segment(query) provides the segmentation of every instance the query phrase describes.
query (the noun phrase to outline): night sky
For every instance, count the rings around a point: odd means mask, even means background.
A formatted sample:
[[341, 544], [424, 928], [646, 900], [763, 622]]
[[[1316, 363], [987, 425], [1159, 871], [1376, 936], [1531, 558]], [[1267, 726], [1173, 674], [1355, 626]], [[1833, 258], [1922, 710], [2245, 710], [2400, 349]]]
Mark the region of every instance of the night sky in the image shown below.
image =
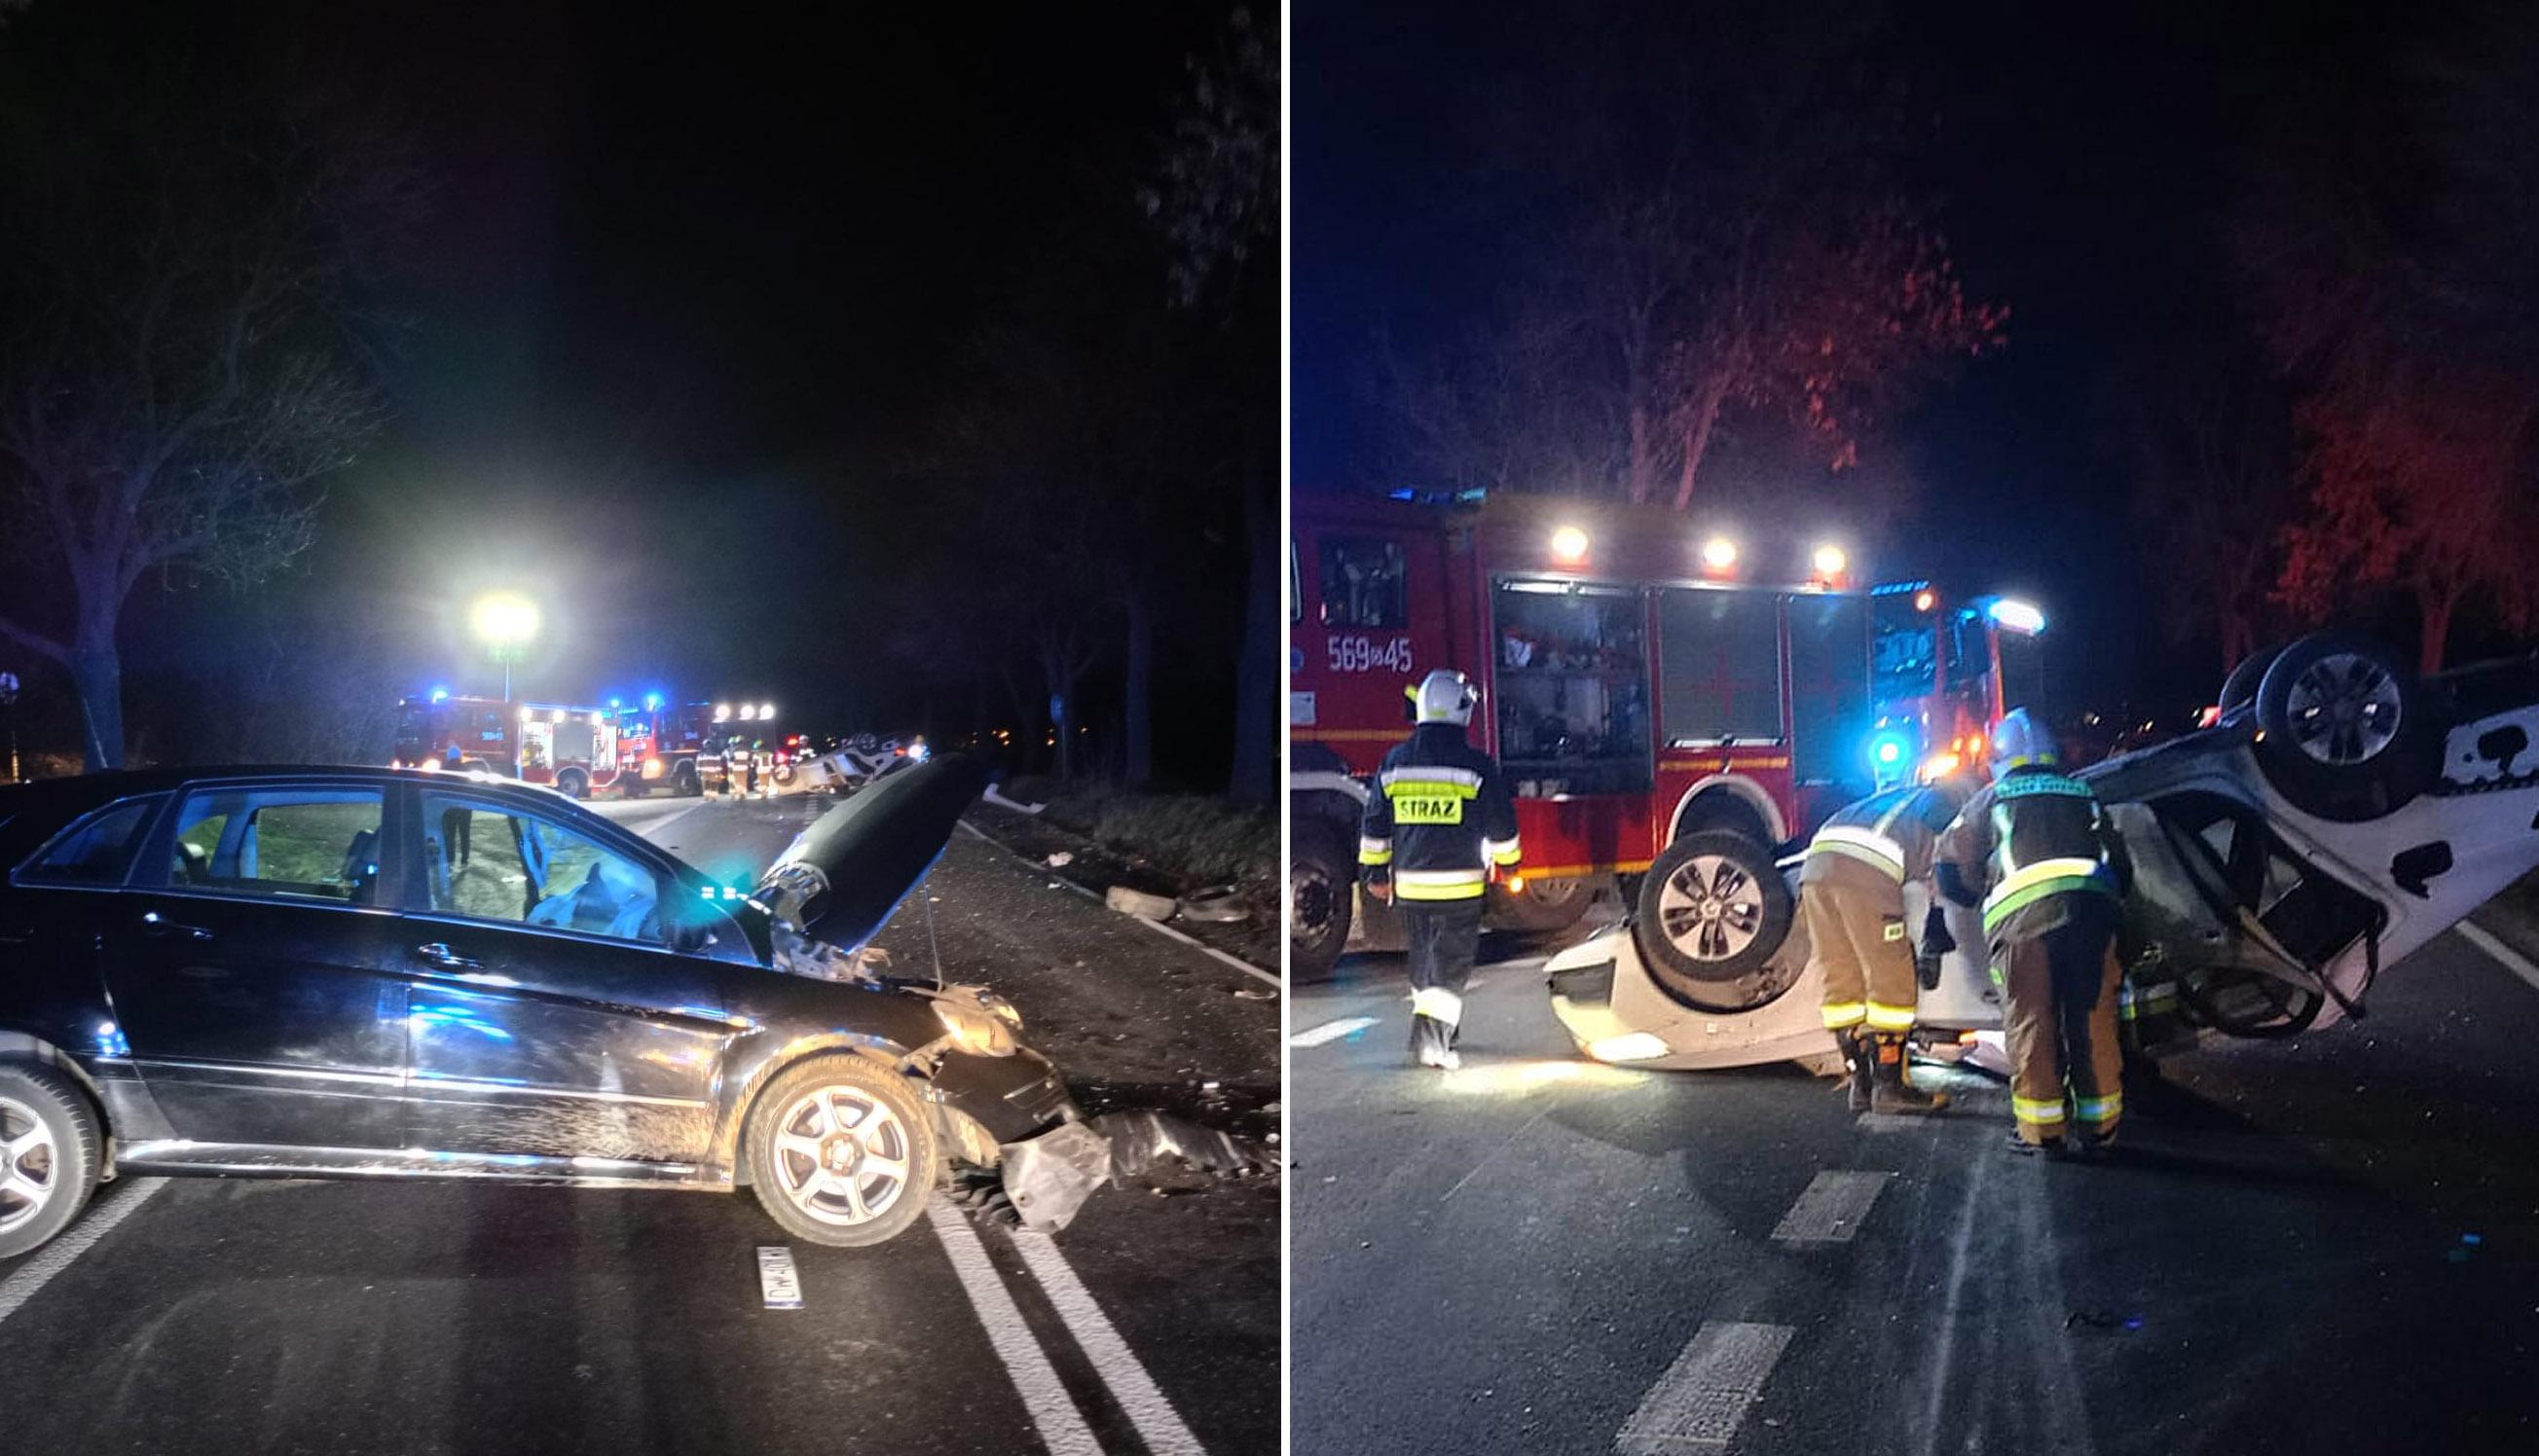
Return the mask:
[[[1034, 286], [1053, 233], [1122, 215], [1187, 84], [1183, 61], [1223, 23], [1218, 9], [1157, 2], [960, 17], [899, 6], [807, 9], [420, 3], [312, 11], [298, 27], [334, 81], [371, 96], [412, 135], [438, 197], [385, 303], [411, 322], [386, 369], [395, 420], [362, 464], [334, 481], [305, 586], [388, 595], [405, 624], [412, 685], [494, 692], [500, 680], [465, 633], [460, 608], [480, 586], [518, 586], [540, 599], [549, 630], [522, 672], [522, 695], [583, 699], [660, 689], [685, 696], [778, 698], [819, 727], [900, 729], [922, 706], [883, 651], [889, 598], [905, 571], [902, 531], [925, 506], [896, 483], [970, 378], [979, 330]], [[158, 641], [151, 617], [187, 606], [145, 591], [135, 599], [126, 644], [144, 667]]]
[[[2211, 699], [2221, 673], [2210, 646], [2170, 643], [2151, 618], [2121, 441], [2110, 437], [2096, 403], [2103, 371], [2170, 320], [2193, 324], [2230, 306], [2230, 281], [2217, 254], [2216, 218], [2238, 171], [2249, 105], [2284, 59], [2308, 47], [2372, 47], [2422, 14], [2383, 24], [2333, 20], [2316, 7], [1915, 5], [1893, 62], [1922, 79], [1944, 121], [1933, 180], [1947, 200], [1943, 222], [1971, 294], [2012, 306], [2009, 349], [1971, 364], [1869, 447], [1911, 472], [1920, 494], [1906, 529], [1877, 547], [1873, 567], [1888, 576], [1931, 574], [1960, 590], [2031, 594], [2052, 615], [2057, 697], [2073, 707], [2132, 701], [2163, 716]], [[1355, 377], [1367, 347], [1382, 334], [1407, 352], [1442, 343], [1514, 268], [1491, 243], [1505, 222], [1475, 183], [1480, 115], [1504, 77], [1530, 64], [1543, 27], [1563, 23], [1544, 8], [1417, 3], [1367, 7], [1318, 0], [1298, 6], [1293, 39], [1295, 193], [1292, 215], [1295, 489], [1368, 489], [1380, 421]]]

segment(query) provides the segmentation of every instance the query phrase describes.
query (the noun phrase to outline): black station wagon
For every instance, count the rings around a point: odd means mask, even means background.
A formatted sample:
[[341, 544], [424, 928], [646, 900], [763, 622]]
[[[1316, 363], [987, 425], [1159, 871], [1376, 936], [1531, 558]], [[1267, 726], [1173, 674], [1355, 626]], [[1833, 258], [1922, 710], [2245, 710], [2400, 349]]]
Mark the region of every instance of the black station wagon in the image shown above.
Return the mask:
[[827, 1244], [877, 1244], [914, 1222], [949, 1160], [995, 1163], [999, 1150], [1077, 1120], [1053, 1065], [1023, 1044], [1014, 1008], [984, 989], [872, 974], [860, 950], [934, 861], [986, 776], [976, 761], [949, 757], [897, 775], [829, 812], [750, 890], [722, 885], [557, 793], [504, 781], [413, 771], [329, 767], [106, 773], [0, 789], [0, 1257], [31, 1250], [67, 1225], [100, 1181], [125, 1173], [483, 1179], [588, 1186], [753, 1189], [792, 1235]]

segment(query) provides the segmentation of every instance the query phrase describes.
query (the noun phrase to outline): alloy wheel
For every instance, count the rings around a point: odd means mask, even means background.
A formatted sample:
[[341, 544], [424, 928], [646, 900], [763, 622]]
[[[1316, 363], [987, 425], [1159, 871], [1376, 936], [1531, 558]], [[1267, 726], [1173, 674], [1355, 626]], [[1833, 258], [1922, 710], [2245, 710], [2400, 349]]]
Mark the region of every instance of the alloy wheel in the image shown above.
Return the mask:
[[815, 1089], [794, 1100], [777, 1125], [772, 1148], [773, 1172], [784, 1198], [806, 1217], [833, 1225], [850, 1226], [879, 1219], [900, 1202], [912, 1184], [912, 1138], [895, 1111], [863, 1089], [843, 1085]]

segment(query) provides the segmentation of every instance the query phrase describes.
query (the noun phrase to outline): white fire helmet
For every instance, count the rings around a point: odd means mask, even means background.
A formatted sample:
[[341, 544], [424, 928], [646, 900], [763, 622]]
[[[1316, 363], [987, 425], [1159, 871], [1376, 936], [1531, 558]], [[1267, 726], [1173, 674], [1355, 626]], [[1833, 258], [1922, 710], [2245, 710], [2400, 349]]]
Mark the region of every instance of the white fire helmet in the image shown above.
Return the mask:
[[1418, 723], [1447, 722], [1462, 726], [1468, 725], [1479, 695], [1477, 688], [1459, 671], [1437, 670], [1430, 673], [1414, 688], [1407, 690], [1414, 705], [1414, 720]]
[[2016, 767], [2032, 764], [2051, 765], [2057, 761], [2058, 748], [2054, 736], [2022, 707], [2006, 714], [1993, 734], [1992, 769], [1996, 779]]

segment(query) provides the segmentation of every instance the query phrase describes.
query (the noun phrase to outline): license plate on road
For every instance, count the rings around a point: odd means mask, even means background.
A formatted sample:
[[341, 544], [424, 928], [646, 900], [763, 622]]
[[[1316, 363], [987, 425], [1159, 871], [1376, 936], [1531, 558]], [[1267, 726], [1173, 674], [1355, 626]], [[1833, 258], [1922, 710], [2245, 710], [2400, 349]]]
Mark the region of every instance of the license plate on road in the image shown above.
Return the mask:
[[783, 1246], [761, 1246], [756, 1252], [764, 1303], [767, 1308], [802, 1308], [802, 1298], [798, 1275], [789, 1248]]

